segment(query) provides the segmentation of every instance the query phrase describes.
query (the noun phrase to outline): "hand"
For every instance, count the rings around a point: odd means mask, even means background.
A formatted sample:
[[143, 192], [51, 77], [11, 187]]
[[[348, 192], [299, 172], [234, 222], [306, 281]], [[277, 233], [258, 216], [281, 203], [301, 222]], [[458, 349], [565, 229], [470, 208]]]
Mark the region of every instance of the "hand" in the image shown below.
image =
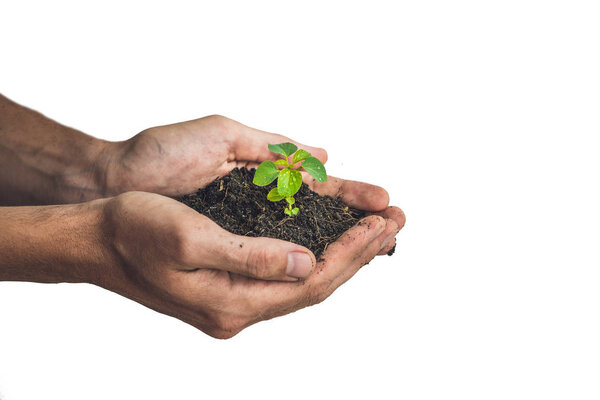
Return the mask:
[[204, 187], [218, 177], [225, 175], [237, 167], [253, 168], [265, 160], [277, 160], [277, 155], [269, 151], [267, 145], [285, 142], [291, 142], [308, 151], [323, 162], [327, 160], [326, 150], [303, 145], [284, 136], [257, 130], [221, 116], [209, 116], [201, 119], [147, 129], [125, 142], [117, 143], [113, 151], [106, 183], [114, 195], [133, 190], [152, 192], [170, 196], [178, 196], [194, 192], [199, 188]]
[[[178, 318], [217, 338], [230, 338], [253, 323], [285, 314], [322, 301], [377, 254], [385, 254], [393, 245], [395, 235], [404, 223], [404, 216], [398, 208], [387, 207], [388, 195], [382, 188], [366, 184], [332, 178], [326, 183], [307, 182], [321, 194], [337, 194], [350, 205], [378, 213], [365, 218], [330, 245], [318, 263], [308, 249], [292, 243], [275, 239], [238, 236], [224, 230], [207, 218], [175, 200], [155, 194], [136, 192], [127, 193], [108, 200], [104, 207], [106, 229], [113, 233], [111, 240], [115, 263], [97, 284], [135, 300], [158, 311]], [[297, 268], [288, 269], [291, 259]], [[307, 263], [307, 268], [301, 268], [303, 262]], [[306, 278], [298, 281], [296, 277]]]

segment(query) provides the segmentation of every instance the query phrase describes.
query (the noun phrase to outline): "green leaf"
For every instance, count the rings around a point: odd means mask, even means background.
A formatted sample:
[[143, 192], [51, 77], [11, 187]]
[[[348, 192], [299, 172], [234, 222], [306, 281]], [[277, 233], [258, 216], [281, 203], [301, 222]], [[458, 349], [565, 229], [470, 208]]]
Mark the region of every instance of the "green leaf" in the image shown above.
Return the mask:
[[294, 216], [298, 214], [299, 210], [299, 209], [300, 208], [296, 207], [291, 210], [291, 214]]
[[280, 159], [276, 161], [275, 162], [276, 165], [280, 165], [286, 167], [290, 166], [289, 165], [287, 160], [283, 159]]
[[292, 164], [305, 160], [312, 155], [308, 152], [302, 149], [300, 149], [293, 155]]
[[269, 150], [287, 157], [292, 154], [297, 150], [297, 146], [291, 143], [288, 142], [284, 143], [271, 145], [273, 144], [268, 145]]
[[279, 170], [273, 161], [263, 161], [258, 167], [256, 171], [253, 179], [253, 183], [259, 186], [265, 186], [269, 184], [274, 181], [277, 177], [279, 173]]
[[280, 195], [277, 188], [273, 188], [269, 193], [268, 192], [267, 199], [274, 202], [282, 200], [285, 196]]
[[288, 197], [293, 196], [299, 189], [302, 183], [302, 176], [297, 170], [284, 169], [279, 172], [278, 182], [277, 185], [278, 191], [282, 196]]
[[323, 182], [327, 181], [327, 176], [325, 168], [321, 162], [317, 158], [310, 156], [303, 162], [302, 167], [319, 182]]
[[285, 214], [289, 216], [292, 216], [292, 211], [288, 210], [290, 209], [285, 208], [284, 211]]
[[285, 197], [286, 201], [289, 205], [293, 205], [295, 203], [295, 199], [292, 197]]

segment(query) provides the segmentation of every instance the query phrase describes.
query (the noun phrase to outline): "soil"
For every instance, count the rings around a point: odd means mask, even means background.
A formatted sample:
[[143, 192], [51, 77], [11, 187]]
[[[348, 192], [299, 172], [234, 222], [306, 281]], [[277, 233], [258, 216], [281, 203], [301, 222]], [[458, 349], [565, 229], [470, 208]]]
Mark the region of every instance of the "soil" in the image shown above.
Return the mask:
[[309, 248], [318, 259], [326, 248], [367, 214], [363, 211], [346, 206], [339, 198], [320, 195], [310, 190], [304, 182], [295, 197], [296, 201], [295, 206], [301, 210], [294, 218], [284, 215], [285, 201], [273, 202], [267, 200], [267, 193], [276, 186], [276, 182], [264, 187], [252, 184], [255, 169], [236, 168], [228, 175], [218, 178], [206, 187], [183, 197], [179, 200], [210, 218], [223, 228], [235, 234], [253, 237], [262, 236], [286, 240]]

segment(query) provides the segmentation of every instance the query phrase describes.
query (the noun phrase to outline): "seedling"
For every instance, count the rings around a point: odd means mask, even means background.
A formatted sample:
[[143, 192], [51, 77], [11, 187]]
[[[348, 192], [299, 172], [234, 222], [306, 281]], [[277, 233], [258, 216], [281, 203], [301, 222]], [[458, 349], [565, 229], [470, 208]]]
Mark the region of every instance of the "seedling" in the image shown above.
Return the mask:
[[[268, 144], [269, 150], [284, 157], [276, 161], [264, 161], [258, 166], [253, 179], [253, 183], [259, 186], [265, 186], [277, 179], [277, 187], [273, 188], [267, 195], [267, 199], [274, 202], [286, 199], [287, 206], [284, 210], [285, 214], [291, 217], [297, 215], [299, 211], [299, 207], [293, 207], [295, 200], [293, 196], [297, 193], [301, 186], [302, 182], [302, 176], [299, 170], [303, 169], [315, 178], [318, 182], [325, 182], [327, 179], [325, 168], [322, 163], [308, 152], [302, 149], [298, 150], [297, 146], [291, 143]], [[294, 167], [298, 162], [303, 164]]]

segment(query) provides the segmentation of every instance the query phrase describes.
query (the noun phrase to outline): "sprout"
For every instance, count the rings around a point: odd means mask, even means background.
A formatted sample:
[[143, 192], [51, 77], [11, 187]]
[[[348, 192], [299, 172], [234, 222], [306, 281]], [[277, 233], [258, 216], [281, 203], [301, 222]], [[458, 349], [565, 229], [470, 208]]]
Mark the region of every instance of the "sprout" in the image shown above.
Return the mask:
[[[264, 161], [258, 167], [254, 176], [253, 183], [259, 186], [265, 186], [277, 179], [277, 187], [273, 188], [267, 195], [267, 199], [274, 202], [286, 199], [287, 205], [284, 211], [286, 215], [291, 217], [297, 215], [299, 211], [299, 207], [293, 207], [295, 203], [294, 195], [298, 192], [302, 183], [302, 176], [299, 170], [303, 169], [315, 178], [318, 182], [325, 182], [327, 179], [325, 168], [322, 163], [308, 152], [302, 149], [298, 150], [297, 146], [291, 143], [283, 143], [279, 144], [268, 144], [269, 151], [280, 154], [285, 157], [276, 161]], [[294, 168], [294, 165], [301, 162], [302, 164]]]

